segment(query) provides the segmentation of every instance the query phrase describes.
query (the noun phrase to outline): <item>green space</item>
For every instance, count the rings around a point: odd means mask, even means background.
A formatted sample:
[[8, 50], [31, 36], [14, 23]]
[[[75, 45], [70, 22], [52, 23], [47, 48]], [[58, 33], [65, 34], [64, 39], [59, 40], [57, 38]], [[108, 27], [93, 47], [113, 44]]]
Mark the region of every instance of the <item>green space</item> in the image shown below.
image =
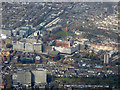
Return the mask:
[[109, 85], [113, 87], [113, 86], [116, 87], [118, 86], [118, 76], [116, 75], [111, 75], [109, 76], [105, 77], [107, 76], [99, 77], [96, 76], [92, 77], [78, 77], [80, 78], [76, 77], [71, 77], [73, 78], [69, 77], [65, 77], [55, 78], [56, 81], [60, 81], [61, 83], [59, 84], [70, 85], [68, 84], [81, 85], [79, 84], [84, 85]]
[[55, 35], [60, 36], [66, 37], [67, 35], [68, 32], [68, 36], [74, 36], [74, 33], [73, 32], [69, 32], [69, 30], [66, 34], [66, 31], [60, 31], [62, 30], [54, 32]]

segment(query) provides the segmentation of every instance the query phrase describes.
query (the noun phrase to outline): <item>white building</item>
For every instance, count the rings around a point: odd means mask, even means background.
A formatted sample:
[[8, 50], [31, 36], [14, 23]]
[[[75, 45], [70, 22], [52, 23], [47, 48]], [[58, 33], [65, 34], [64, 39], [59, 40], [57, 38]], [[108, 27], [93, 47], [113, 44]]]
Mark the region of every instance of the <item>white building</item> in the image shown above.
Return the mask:
[[37, 44], [37, 40], [35, 39], [27, 39], [22, 41], [18, 41], [15, 43], [13, 43], [13, 50], [23, 51], [30, 52], [42, 53], [43, 47], [43, 42], [39, 40]]
[[67, 47], [61, 46], [57, 46], [53, 47], [55, 46], [52, 47], [56, 49], [54, 50], [61, 52], [59, 53], [71, 54], [79, 50], [80, 46], [79, 42], [75, 41], [73, 41], [75, 42], [71, 45]]
[[109, 54], [105, 54], [104, 57], [104, 63], [106, 64], [110, 63], [109, 62], [110, 55]]
[[20, 51], [24, 51], [24, 47], [25, 43], [23, 42], [15, 42], [17, 43], [13, 43], [13, 49], [16, 50]]

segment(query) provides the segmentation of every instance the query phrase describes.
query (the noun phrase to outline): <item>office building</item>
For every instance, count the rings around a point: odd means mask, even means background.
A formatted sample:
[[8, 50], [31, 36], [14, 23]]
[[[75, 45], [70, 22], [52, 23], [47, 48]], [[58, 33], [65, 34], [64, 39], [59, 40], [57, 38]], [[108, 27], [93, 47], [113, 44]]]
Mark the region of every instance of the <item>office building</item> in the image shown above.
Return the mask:
[[43, 49], [42, 47], [43, 47], [42, 43], [34, 43], [33, 46], [34, 52], [38, 53], [42, 53]]
[[32, 29], [32, 26], [27, 26], [29, 25], [22, 27], [21, 26], [18, 30], [19, 32], [19, 36], [23, 38], [26, 38], [27, 37], [34, 32], [34, 29]]
[[109, 56], [110, 58], [109, 54], [105, 54], [104, 57], [104, 64], [108, 64], [109, 62]]
[[29, 43], [25, 43], [25, 51], [30, 52], [34, 52], [33, 44]]
[[32, 72], [34, 76], [34, 84], [37, 85], [42, 83], [46, 83], [46, 79], [47, 75], [46, 77], [46, 71], [45, 71], [41, 69], [36, 69], [38, 70], [32, 70]]
[[42, 53], [43, 49], [43, 43], [40, 39], [37, 43], [37, 40], [35, 39], [28, 39], [24, 40], [24, 39], [18, 42], [13, 43], [13, 50], [23, 51], [30, 52]]
[[45, 84], [47, 81], [46, 82], [47, 78], [46, 71], [42, 69], [35, 69], [37, 70], [32, 70], [26, 71], [28, 70], [22, 70], [18, 71], [15, 73], [13, 73], [12, 78], [13, 82], [13, 86], [18, 86], [18, 83], [20, 86], [20, 84], [24, 86], [28, 86], [35, 85]]
[[17, 73], [14, 73], [12, 77], [13, 80], [15, 85], [17, 84], [14, 82], [18, 82], [20, 84], [27, 86], [31, 86], [31, 72], [29, 71], [17, 71]]
[[23, 42], [15, 42], [17, 43], [13, 43], [13, 50], [24, 51], [25, 43]]

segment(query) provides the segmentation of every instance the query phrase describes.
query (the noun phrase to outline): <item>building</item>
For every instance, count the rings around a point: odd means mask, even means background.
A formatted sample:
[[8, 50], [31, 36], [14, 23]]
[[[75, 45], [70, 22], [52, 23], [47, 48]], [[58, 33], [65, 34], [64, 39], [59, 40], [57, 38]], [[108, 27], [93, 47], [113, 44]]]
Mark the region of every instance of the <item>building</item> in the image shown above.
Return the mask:
[[46, 71], [42, 69], [35, 69], [37, 70], [32, 70], [26, 71], [28, 70], [22, 70], [18, 71], [15, 73], [13, 73], [12, 78], [13, 83], [12, 83], [14, 87], [19, 86], [17, 85], [27, 86], [38, 85], [42, 84], [46, 84], [47, 80], [46, 82], [47, 78]]
[[57, 57], [59, 55], [59, 51], [48, 50], [48, 55], [53, 57]]
[[44, 33], [42, 31], [38, 30], [34, 32], [34, 37], [37, 37], [38, 35], [43, 36]]
[[34, 82], [33, 80], [34, 84], [34, 85], [38, 85], [42, 83], [46, 83], [47, 81], [46, 82], [47, 78], [46, 80], [47, 75], [46, 77], [46, 71], [42, 69], [38, 69], [36, 70], [32, 70], [33, 77], [32, 78], [34, 77]]
[[26, 38], [27, 37], [34, 32], [34, 29], [32, 29], [32, 26], [23, 26], [25, 27], [21, 27], [18, 29], [19, 33], [19, 37]]
[[53, 47], [55, 50], [61, 52], [59, 53], [71, 54], [79, 50], [80, 46], [79, 42], [75, 41], [71, 42], [72, 41], [64, 41], [58, 40], [60, 41], [56, 41], [56, 46], [54, 47], [53, 45]]
[[1, 32], [2, 30], [1, 34], [8, 36], [11, 36], [11, 30], [8, 28], [0, 28]]
[[63, 47], [67, 48], [70, 47], [70, 41], [66, 41], [58, 40], [56, 42], [56, 46], [59, 47]]
[[34, 58], [32, 57], [24, 57], [20, 58], [20, 59], [23, 65], [24, 64], [30, 64], [34, 63]]
[[95, 44], [91, 44], [90, 47], [91, 49], [98, 50], [104, 50], [111, 51], [112, 50], [117, 51], [117, 45], [111, 44], [102, 44], [99, 43]]
[[25, 43], [23, 42], [15, 42], [17, 43], [13, 43], [13, 50], [24, 51], [25, 45]]
[[23, 39], [23, 40], [13, 43], [13, 50], [23, 51], [30, 52], [42, 53], [43, 49], [43, 43], [40, 39], [37, 43], [37, 40], [35, 39]]
[[43, 51], [43, 44], [41, 43], [34, 43], [33, 46], [34, 52], [38, 53], [42, 53]]
[[41, 57], [40, 56], [36, 56], [35, 59], [35, 63], [37, 64], [41, 63]]
[[34, 52], [33, 44], [29, 43], [25, 43], [25, 51], [30, 52]]
[[80, 51], [83, 52], [81, 51], [85, 50], [85, 45], [84, 44], [80, 44]]
[[31, 72], [29, 71], [17, 71], [17, 73], [14, 73], [12, 77], [13, 81], [13, 86], [17, 86], [17, 83], [27, 86], [31, 86]]
[[25, 38], [20, 41], [23, 41], [29, 43], [36, 43], [37, 41], [37, 39], [31, 38]]
[[106, 53], [104, 56], [104, 64], [108, 64], [109, 62], [110, 55]]

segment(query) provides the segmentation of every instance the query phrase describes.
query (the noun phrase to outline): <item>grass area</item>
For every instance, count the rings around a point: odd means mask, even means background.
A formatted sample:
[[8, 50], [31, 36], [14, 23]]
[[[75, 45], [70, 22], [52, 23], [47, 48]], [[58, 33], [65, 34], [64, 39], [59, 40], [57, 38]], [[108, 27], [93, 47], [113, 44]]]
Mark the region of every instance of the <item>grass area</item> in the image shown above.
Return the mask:
[[[80, 84], [81, 81], [77, 82], [79, 81], [76, 82], [76, 78], [70, 78], [65, 77], [61, 78], [56, 78], [56, 80], [58, 80], [63, 84]], [[79, 78], [79, 80], [80, 80], [80, 79]]]
[[[57, 36], [61, 36], [66, 37], [67, 36], [66, 31], [57, 31], [53, 33], [57, 35]], [[68, 36], [74, 36], [74, 33], [70, 32], [68, 32]]]
[[111, 75], [107, 77], [96, 77], [98, 76], [92, 77], [79, 77], [81, 78], [73, 77], [75, 78], [65, 77], [57, 78], [54, 80], [57, 80], [61, 82], [61, 84], [73, 84], [80, 85], [78, 84], [91, 85], [107, 85], [114, 86], [118, 86], [118, 76], [116, 75]]

